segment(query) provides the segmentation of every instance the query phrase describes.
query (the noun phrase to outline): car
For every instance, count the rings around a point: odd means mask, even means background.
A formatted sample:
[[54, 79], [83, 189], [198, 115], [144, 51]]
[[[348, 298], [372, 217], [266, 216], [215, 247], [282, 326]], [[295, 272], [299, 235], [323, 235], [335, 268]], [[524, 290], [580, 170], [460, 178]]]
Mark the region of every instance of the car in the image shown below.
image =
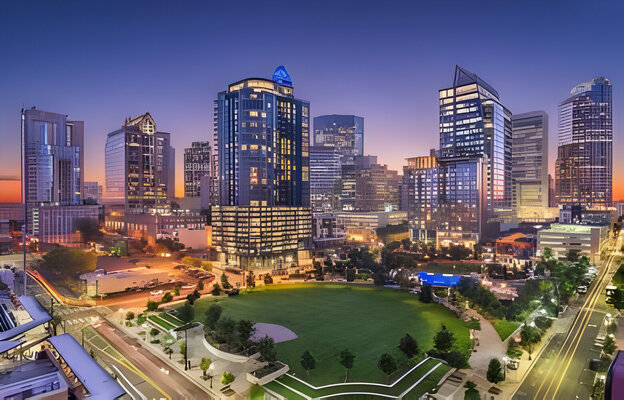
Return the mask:
[[591, 274], [596, 275], [597, 273], [597, 269], [594, 267], [588, 267], [587, 272]]
[[507, 368], [511, 370], [517, 370], [519, 366], [519, 361], [517, 360], [511, 359], [507, 364]]
[[588, 287], [584, 285], [580, 285], [582, 286], [578, 286], [577, 291], [578, 292], [576, 293], [583, 294], [587, 293]]

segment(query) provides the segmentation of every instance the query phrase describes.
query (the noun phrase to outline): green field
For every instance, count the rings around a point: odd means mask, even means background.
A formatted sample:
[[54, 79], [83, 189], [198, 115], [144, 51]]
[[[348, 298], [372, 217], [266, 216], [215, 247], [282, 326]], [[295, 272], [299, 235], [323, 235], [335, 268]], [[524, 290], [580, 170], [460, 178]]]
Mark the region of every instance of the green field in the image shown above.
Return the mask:
[[[282, 325], [287, 327], [298, 335], [299, 339], [277, 344], [278, 358], [287, 363], [296, 375], [316, 386], [340, 382], [344, 379], [344, 369], [338, 362], [338, 352], [348, 347], [356, 356], [353, 369], [349, 372], [349, 381], [356, 381], [385, 383], [385, 376], [376, 366], [381, 353], [395, 353], [400, 337], [409, 332], [417, 341], [422, 351], [430, 349], [433, 344], [433, 336], [443, 323], [456, 334], [458, 350], [466, 351], [470, 345], [468, 329], [451, 311], [438, 304], [426, 304], [419, 301], [417, 296], [395, 290], [365, 286], [325, 283], [292, 285], [274, 285], [256, 289], [252, 292], [233, 297], [213, 299], [202, 299], [195, 302], [195, 317], [201, 321], [206, 309], [215, 301], [224, 308], [223, 316]], [[318, 361], [308, 377], [300, 365], [300, 355], [308, 349]]]
[[516, 321], [496, 320], [493, 324], [496, 331], [504, 342], [520, 325], [520, 323]]

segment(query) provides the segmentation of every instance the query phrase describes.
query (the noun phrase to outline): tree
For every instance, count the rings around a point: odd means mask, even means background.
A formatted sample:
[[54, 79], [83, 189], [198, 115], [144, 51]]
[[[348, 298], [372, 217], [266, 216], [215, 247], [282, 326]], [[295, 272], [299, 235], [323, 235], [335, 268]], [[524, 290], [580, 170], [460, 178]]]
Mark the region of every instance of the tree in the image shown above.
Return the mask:
[[570, 249], [568, 252], [566, 257], [567, 261], [574, 262], [575, 262], [579, 261], [580, 257], [580, 250], [576, 249]]
[[164, 238], [166, 239], [159, 239], [155, 241], [156, 245], [162, 249], [162, 250], [166, 250], [172, 253], [175, 252], [185, 249], [185, 245], [174, 240], [169, 238]]
[[340, 363], [345, 369], [346, 373], [345, 374], [345, 383], [348, 379], [348, 372], [353, 366], [355, 355], [348, 349], [344, 349], [339, 353]]
[[255, 281], [254, 274], [251, 272], [249, 272], [246, 278], [246, 282], [247, 288], [255, 288]]
[[409, 238], [405, 238], [401, 240], [401, 244], [404, 250], [409, 251], [410, 251], [411, 247], [411, 241]]
[[184, 355], [186, 352], [186, 341], [181, 341], [179, 344], [179, 348], [180, 354]]
[[613, 335], [607, 335], [604, 342], [603, 347], [603, 352], [608, 355], [611, 356], [615, 350], [616, 348], [616, 344]]
[[400, 339], [400, 342], [398, 347], [406, 356], [410, 358], [418, 354], [419, 348], [418, 350], [418, 345], [415, 339], [408, 333], [406, 333], [405, 336]]
[[186, 256], [182, 258], [181, 262], [184, 264], [192, 266], [196, 268], [200, 268], [202, 265], [202, 260], [199, 258], [188, 256]]
[[462, 245], [450, 245], [449, 250], [449, 254], [452, 259], [457, 261], [468, 258], [469, 257], [471, 253], [470, 249], [467, 248]]
[[194, 309], [190, 302], [186, 301], [183, 305], [183, 306], [178, 309], [177, 310], [177, 315], [183, 322], [188, 323], [192, 321], [194, 317]]
[[321, 263], [317, 261], [314, 261], [313, 265], [315, 270], [315, 276], [316, 280], [320, 281], [324, 280], [323, 268]]
[[388, 353], [384, 353], [380, 358], [377, 364], [378, 368], [386, 375], [388, 381], [391, 374], [397, 370], [397, 364], [393, 356]]
[[539, 343], [541, 339], [541, 332], [538, 328], [525, 324], [522, 328], [520, 332], [521, 340], [522, 345], [529, 354], [529, 360], [531, 360], [531, 356], [534, 349], [535, 344]]
[[76, 248], [57, 247], [43, 255], [42, 259], [39, 263], [40, 268], [49, 270], [59, 275], [73, 278], [77, 275], [95, 270], [97, 257], [95, 254], [86, 252]]
[[492, 358], [489, 363], [487, 372], [486, 376], [488, 381], [496, 384], [504, 380], [504, 377], [501, 363], [497, 358]]
[[209, 368], [212, 363], [212, 360], [208, 358], [202, 357], [201, 361], [200, 362], [200, 369], [202, 370], [204, 378], [205, 376], [206, 378], [206, 372]]
[[160, 330], [156, 328], [151, 328], [149, 333], [152, 338], [154, 338], [160, 334]]
[[621, 288], [617, 288], [607, 292], [607, 296], [606, 303], [611, 305], [619, 311], [623, 310], [624, 308], [624, 290], [620, 289]]
[[237, 329], [238, 340], [239, 344], [244, 348], [249, 344], [251, 337], [255, 331], [254, 324], [251, 320], [238, 320], [236, 331]]
[[464, 394], [464, 400], [480, 400], [480, 396], [478, 390], [476, 389], [477, 385], [471, 381], [467, 381], [464, 387], [467, 389]]
[[221, 316], [223, 311], [222, 307], [217, 304], [213, 304], [208, 307], [205, 313], [205, 324], [212, 330], [216, 329], [216, 325]]
[[421, 286], [421, 291], [419, 295], [419, 300], [425, 303], [431, 303], [433, 300], [433, 294], [431, 285], [425, 284]]
[[308, 375], [310, 370], [315, 368], [315, 359], [307, 349], [302, 355], [301, 358], [300, 363], [301, 361], [301, 366], [305, 369]]
[[221, 382], [223, 385], [227, 385], [233, 382], [234, 382], [235, 378], [233, 374], [229, 372], [224, 372], [222, 375]]
[[215, 329], [217, 336], [218, 340], [223, 343], [227, 342], [229, 348], [230, 347], [232, 339], [234, 335], [236, 327], [236, 322], [231, 318], [226, 316], [219, 319], [216, 325], [216, 329]]
[[175, 296], [179, 296], [180, 294], [180, 288], [179, 286], [175, 286], [174, 288], [173, 286], [173, 292]]
[[271, 362], [275, 362], [277, 359], [277, 354], [273, 338], [272, 338], [265, 334], [265, 337], [260, 339], [257, 346], [258, 352], [260, 353], [261, 357], [264, 361]]
[[146, 306], [147, 310], [150, 311], [155, 311], [158, 307], [159, 303], [154, 301], [148, 300]]
[[167, 291], [169, 292], [164, 293], [164, 294], [161, 300], [161, 303], [167, 303], [172, 301], [173, 300], [173, 296], [171, 292]]
[[442, 325], [442, 329], [435, 334], [434, 339], [434, 348], [441, 352], [447, 352], [451, 350], [456, 340], [454, 333], [448, 330], [445, 325]]
[[327, 255], [323, 263], [324, 263], [325, 267], [328, 269], [330, 274], [333, 274], [334, 272], [334, 265], [333, 261], [329, 255]]
[[265, 273], [264, 279], [263, 277], [265, 285], [268, 285], [273, 283], [273, 279], [271, 275], [268, 272], [266, 275]]
[[128, 321], [134, 320], [135, 316], [134, 312], [130, 311], [129, 310], [126, 314], [125, 319]]
[[221, 280], [222, 286], [224, 290], [230, 289], [232, 287], [228, 280], [227, 276], [224, 271], [221, 276]]
[[221, 288], [219, 287], [218, 283], [216, 283], [213, 285], [213, 289], [211, 293], [214, 296], [219, 296], [221, 292]]

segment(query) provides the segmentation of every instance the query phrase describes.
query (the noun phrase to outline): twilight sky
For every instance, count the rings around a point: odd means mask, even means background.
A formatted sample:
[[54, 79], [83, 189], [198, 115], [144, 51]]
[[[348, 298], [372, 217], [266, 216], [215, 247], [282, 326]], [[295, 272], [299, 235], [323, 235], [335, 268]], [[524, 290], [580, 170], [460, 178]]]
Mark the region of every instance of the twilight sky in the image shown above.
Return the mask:
[[498, 90], [502, 103], [514, 113], [543, 109], [550, 117], [550, 169], [552, 173], [556, 154], [557, 106], [573, 86], [597, 76], [609, 77], [613, 85], [614, 153], [614, 200], [624, 199], [624, 157], [620, 113], [624, 108], [624, 91], [619, 88], [624, 79], [624, 55], [622, 51], [624, 3], [619, 1], [448, 1], [440, 2], [392, 1], [295, 1], [291, 2], [201, 1], [117, 1], [26, 0], [0, 2], [0, 202], [19, 201], [19, 109], [35, 105], [42, 110], [68, 114], [70, 119], [85, 120], [85, 179], [104, 181], [104, 147], [106, 134], [120, 127], [126, 117], [151, 112], [160, 130], [170, 132], [176, 152], [176, 194], [183, 197], [182, 154], [193, 140], [212, 140], [212, 106], [217, 93], [234, 81], [253, 76], [270, 77], [276, 65], [284, 64], [293, 79], [296, 96], [310, 101], [312, 116], [333, 113], [356, 114], [365, 117], [365, 153], [378, 155], [381, 162], [401, 171], [405, 157], [425, 155], [438, 144], [438, 90], [451, 85], [456, 63], [476, 73]]

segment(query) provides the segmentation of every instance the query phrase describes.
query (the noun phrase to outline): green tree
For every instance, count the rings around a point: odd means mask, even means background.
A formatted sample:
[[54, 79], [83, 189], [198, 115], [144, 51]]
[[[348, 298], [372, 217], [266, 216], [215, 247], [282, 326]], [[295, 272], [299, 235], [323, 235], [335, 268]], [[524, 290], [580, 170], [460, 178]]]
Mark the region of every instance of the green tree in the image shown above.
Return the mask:
[[433, 300], [433, 294], [431, 285], [425, 284], [421, 286], [421, 291], [419, 295], [419, 300], [425, 303], [431, 303]]
[[229, 372], [225, 372], [222, 374], [221, 383], [224, 385], [228, 385], [233, 382], [234, 382], [235, 378], [233, 374]]
[[183, 305], [183, 306], [177, 309], [177, 315], [183, 322], [187, 323], [191, 322], [194, 318], [194, 309], [190, 302], [186, 301]]
[[218, 283], [214, 283], [212, 292], [210, 293], [214, 296], [219, 296], [221, 292], [221, 288], [219, 287]]
[[308, 375], [310, 370], [315, 368], [315, 359], [307, 349], [302, 355], [301, 358], [300, 363], [301, 361], [301, 366], [305, 369]]
[[273, 279], [271, 275], [268, 273], [267, 272], [264, 276], [264, 281], [265, 285], [268, 285], [273, 283]]
[[410, 358], [418, 354], [419, 349], [416, 340], [408, 333], [406, 333], [405, 336], [400, 339], [400, 342], [398, 347], [406, 356]]
[[353, 366], [355, 355], [348, 349], [343, 349], [339, 354], [340, 363], [345, 369], [345, 383], [348, 379], [348, 372]]
[[464, 394], [464, 400], [481, 400], [478, 390], [476, 390], [477, 385], [471, 381], [467, 381], [464, 387], [467, 389]]
[[151, 328], [149, 333], [152, 338], [154, 338], [160, 334], [160, 330], [156, 328]]
[[614, 352], [616, 349], [616, 344], [613, 336], [611, 335], [607, 335], [604, 342], [603, 347], [603, 352], [608, 355], [611, 356]]
[[43, 255], [39, 265], [40, 268], [49, 270], [64, 277], [76, 277], [77, 275], [95, 270], [97, 257], [96, 255], [76, 248], [57, 247]]
[[255, 331], [254, 324], [252, 321], [243, 319], [238, 321], [236, 329], [238, 337], [238, 342], [240, 346], [244, 348], [248, 346], [251, 337]]
[[149, 311], [153, 311], [157, 310], [159, 303], [154, 301], [148, 300], [146, 306], [147, 310]]
[[497, 358], [492, 358], [489, 363], [488, 368], [486, 375], [488, 381], [496, 384], [503, 381], [504, 377], [501, 363]]
[[223, 311], [222, 307], [217, 304], [211, 304], [208, 308], [205, 313], [205, 324], [212, 330], [216, 330], [216, 325], [220, 318]]
[[607, 294], [607, 296], [606, 303], [611, 305], [619, 311], [623, 310], [624, 308], [624, 290], [620, 289], [621, 288], [617, 288], [613, 290], [610, 290]]
[[535, 345], [541, 341], [541, 332], [538, 328], [525, 324], [520, 331], [521, 341], [522, 345], [529, 355], [529, 360], [531, 360], [532, 353]]
[[445, 325], [442, 325], [441, 330], [437, 332], [434, 338], [434, 348], [441, 352], [447, 352], [451, 350], [456, 340], [454, 333], [448, 330]]
[[323, 268], [321, 263], [317, 261], [314, 261], [313, 265], [315, 270], [315, 278], [320, 281], [324, 280]]
[[189, 256], [186, 256], [182, 258], [181, 262], [184, 264], [192, 266], [196, 268], [200, 268], [202, 265], [202, 260], [198, 258]]
[[260, 339], [257, 346], [258, 352], [260, 353], [261, 357], [264, 361], [271, 362], [275, 362], [277, 359], [277, 352], [275, 347], [275, 343], [273, 339], [267, 335], [265, 337]]
[[134, 320], [135, 316], [134, 312], [130, 311], [129, 310], [126, 314], [125, 319], [128, 321]]
[[169, 292], [165, 292], [161, 300], [161, 303], [167, 303], [172, 301], [173, 300], [173, 296], [171, 292], [167, 291]]
[[174, 286], [176, 287], [172, 287], [174, 288], [172, 289], [175, 296], [179, 296], [180, 294], [180, 287], [178, 286]]
[[386, 375], [388, 381], [391, 374], [395, 372], [398, 367], [396, 362], [393, 356], [388, 353], [384, 353], [380, 358], [377, 364], [378, 368]]
[[333, 274], [334, 272], [334, 263], [330, 256], [328, 255], [327, 255], [324, 261], [324, 264], [327, 269], [328, 269], [330, 274]]
[[236, 328], [236, 321], [229, 317], [225, 316], [225, 317], [220, 318], [216, 325], [215, 331], [217, 335], [218, 340], [222, 343], [227, 343], [229, 348], [231, 349], [231, 344]]
[[250, 272], [247, 274], [246, 281], [247, 288], [251, 289], [255, 288], [256, 284], [255, 283], [254, 273]]
[[227, 290], [231, 288], [232, 287], [228, 280], [227, 276], [224, 271], [221, 276], [221, 283], [224, 290]]
[[205, 376], [206, 378], [206, 373], [212, 363], [212, 360], [208, 358], [202, 357], [201, 361], [200, 362], [200, 369], [202, 370], [204, 378]]

